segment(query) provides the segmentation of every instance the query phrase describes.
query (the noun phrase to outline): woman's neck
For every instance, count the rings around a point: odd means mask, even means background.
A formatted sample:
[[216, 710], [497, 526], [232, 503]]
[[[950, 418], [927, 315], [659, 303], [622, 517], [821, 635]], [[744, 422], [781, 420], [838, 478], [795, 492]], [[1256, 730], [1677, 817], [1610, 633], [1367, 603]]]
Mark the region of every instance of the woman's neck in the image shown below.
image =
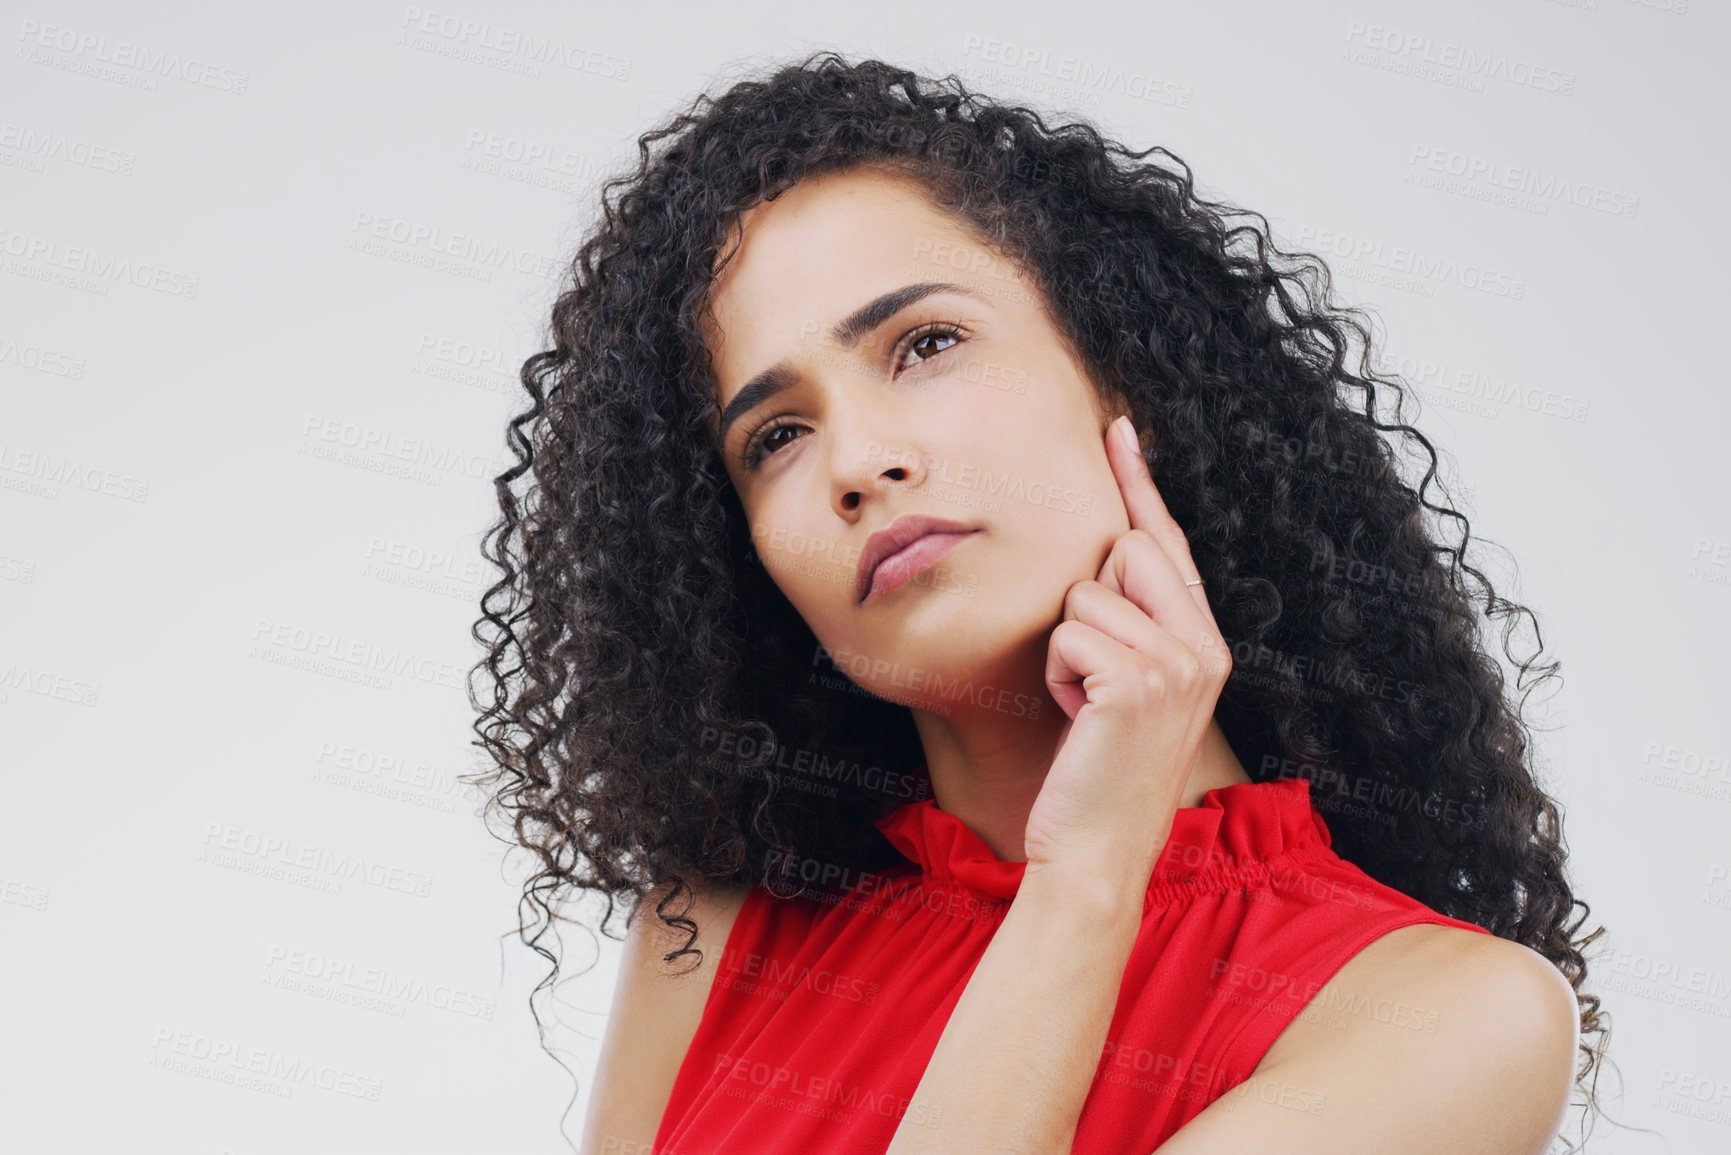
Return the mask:
[[[957, 817], [1003, 861], [1026, 861], [1024, 839], [1028, 817], [1055, 755], [1058, 737], [1067, 718], [1049, 698], [1042, 718], [1034, 721], [981, 711], [946, 718], [920, 710], [914, 711], [938, 808]], [[1210, 723], [1180, 799], [1180, 807], [1199, 806], [1206, 791], [1251, 781], [1215, 721]]]

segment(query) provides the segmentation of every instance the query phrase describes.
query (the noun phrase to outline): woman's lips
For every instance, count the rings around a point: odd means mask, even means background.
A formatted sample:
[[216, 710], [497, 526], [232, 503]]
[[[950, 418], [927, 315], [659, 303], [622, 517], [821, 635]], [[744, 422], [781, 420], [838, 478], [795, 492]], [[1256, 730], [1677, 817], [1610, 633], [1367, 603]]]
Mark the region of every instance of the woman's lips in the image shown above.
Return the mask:
[[865, 600], [895, 588], [922, 572], [964, 539], [978, 530], [971, 530], [963, 532], [950, 532], [934, 531], [921, 536], [895, 553], [884, 558], [874, 570]]

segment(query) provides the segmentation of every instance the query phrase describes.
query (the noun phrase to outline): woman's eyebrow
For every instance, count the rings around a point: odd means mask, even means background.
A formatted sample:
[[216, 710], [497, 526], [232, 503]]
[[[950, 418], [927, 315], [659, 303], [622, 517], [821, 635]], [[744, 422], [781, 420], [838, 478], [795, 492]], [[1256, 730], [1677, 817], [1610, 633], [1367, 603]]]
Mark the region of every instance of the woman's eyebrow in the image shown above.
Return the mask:
[[[930, 295], [947, 292], [969, 297], [982, 302], [990, 303], [984, 295], [955, 283], [945, 282], [919, 282], [890, 291], [871, 300], [836, 324], [831, 331], [832, 341], [849, 350], [867, 335], [909, 306]], [[753, 376], [723, 409], [719, 423], [718, 440], [724, 441], [731, 425], [747, 412], [795, 383], [798, 375], [784, 363], [779, 363]]]

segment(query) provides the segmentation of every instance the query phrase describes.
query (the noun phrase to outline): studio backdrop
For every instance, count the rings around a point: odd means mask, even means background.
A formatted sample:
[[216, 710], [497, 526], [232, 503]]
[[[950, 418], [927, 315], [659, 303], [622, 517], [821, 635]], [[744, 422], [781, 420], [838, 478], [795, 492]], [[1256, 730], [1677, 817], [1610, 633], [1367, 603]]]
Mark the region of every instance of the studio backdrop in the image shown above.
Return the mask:
[[1532, 607], [1560, 675], [1530, 706], [1542, 782], [1563, 808], [1572, 884], [1607, 932], [1589, 954], [1589, 980], [1613, 1023], [1605, 1105], [1631, 1131], [1600, 1123], [1588, 1149], [1608, 1155], [1731, 1150], [1731, 634], [1724, 208], [1731, 10], [1697, 0], [1558, 0], [917, 4], [330, 3], [278, 7], [8, 3], [0, 77], [0, 1020], [0, 1147], [23, 1152], [563, 1152], [580, 1135], [621, 949], [566, 925], [560, 986], [540, 998], [550, 1059], [528, 1007], [547, 964], [515, 937], [527, 860], [485, 829], [464, 776], [482, 768], [465, 681], [481, 650], [469, 632], [496, 572], [481, 556], [525, 358], [547, 347], [546, 320], [609, 177], [636, 168], [637, 137], [706, 93], [823, 47], [908, 67], [1183, 157], [1204, 194], [1265, 214], [1280, 245], [1324, 259], [1338, 300], [1374, 316], [1381, 367], [1411, 386], [1410, 419], [1443, 453], [1442, 484], [1472, 523], [1475, 557], [1503, 594]]

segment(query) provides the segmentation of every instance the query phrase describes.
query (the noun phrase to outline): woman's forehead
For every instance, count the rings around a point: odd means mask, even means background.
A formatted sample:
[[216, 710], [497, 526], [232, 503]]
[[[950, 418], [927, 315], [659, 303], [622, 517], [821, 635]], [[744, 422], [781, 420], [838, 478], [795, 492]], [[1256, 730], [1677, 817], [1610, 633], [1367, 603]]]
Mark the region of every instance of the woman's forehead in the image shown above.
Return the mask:
[[711, 286], [702, 322], [712, 352], [718, 352], [727, 337], [749, 342], [749, 331], [794, 325], [806, 332], [825, 331], [873, 287], [881, 291], [915, 280], [956, 280], [959, 271], [998, 259], [959, 219], [933, 203], [923, 186], [909, 175], [870, 169], [855, 169], [803, 179], [773, 201], [760, 202], [744, 212], [715, 260], [720, 270]]

